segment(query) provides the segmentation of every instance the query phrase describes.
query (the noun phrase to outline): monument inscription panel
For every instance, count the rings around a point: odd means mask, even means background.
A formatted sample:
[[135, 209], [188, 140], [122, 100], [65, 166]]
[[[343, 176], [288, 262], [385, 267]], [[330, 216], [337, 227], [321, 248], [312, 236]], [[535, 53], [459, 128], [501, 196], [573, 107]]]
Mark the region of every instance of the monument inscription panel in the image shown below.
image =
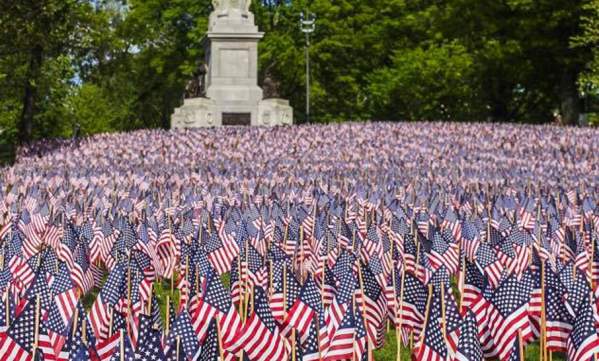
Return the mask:
[[246, 78], [249, 76], [249, 53], [248, 49], [220, 49], [220, 56], [221, 76], [225, 77], [229, 77]]
[[222, 113], [222, 123], [223, 125], [242, 126], [250, 126], [251, 124], [251, 113]]

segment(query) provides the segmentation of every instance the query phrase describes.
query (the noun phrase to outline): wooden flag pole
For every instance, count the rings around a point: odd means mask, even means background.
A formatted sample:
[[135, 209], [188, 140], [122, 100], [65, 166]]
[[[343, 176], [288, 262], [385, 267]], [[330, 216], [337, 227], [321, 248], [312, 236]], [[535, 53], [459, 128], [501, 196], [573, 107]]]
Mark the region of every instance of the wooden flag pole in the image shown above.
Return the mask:
[[485, 242], [485, 243], [489, 243], [490, 242], [491, 232], [491, 224], [492, 214], [492, 210], [490, 202], [489, 201], [488, 208], [488, 212], [487, 231], [487, 236]]
[[287, 294], [287, 279], [286, 272], [287, 274], [286, 264], [283, 264], [283, 286], [282, 284], [283, 290], [283, 319], [285, 319], [286, 315], [287, 297], [286, 292]]
[[242, 281], [243, 281], [242, 277], [241, 264], [241, 254], [239, 254], [237, 258], [238, 268], [237, 270], [238, 276], [237, 288], [239, 289], [239, 307], [238, 305], [240, 315], [243, 315], [243, 303], [244, 297]]
[[446, 326], [446, 321], [445, 292], [445, 288], [444, 283], [441, 283], [441, 329], [444, 341], [447, 343]]
[[291, 343], [291, 354], [292, 352], [291, 359], [292, 361], [296, 361], [296, 330], [297, 329], [293, 328], [291, 338], [292, 338]]
[[[368, 324], [368, 320], [367, 322], [366, 315], [365, 294], [363, 284], [363, 278], [362, 274], [360, 261], [358, 261], [358, 269], [359, 281], [361, 296], [361, 301], [362, 301], [360, 306], [363, 320], [366, 330], [368, 330], [369, 329]], [[368, 360], [372, 360], [372, 346], [369, 341], [368, 336], [367, 339], [367, 344]]]
[[540, 348], [539, 359], [542, 361], [545, 359], [546, 347], [546, 337], [545, 339], [546, 330], [545, 317], [546, 319], [545, 310], [545, 270], [544, 261], [541, 261], [540, 269], [541, 273], [541, 321], [539, 346]]
[[[131, 251], [128, 255], [127, 266], [128, 266], [127, 273], [127, 317], [131, 317], [131, 296], [132, 292], [131, 283], [131, 267], [130, 263], [131, 257]], [[127, 329], [129, 333], [130, 331], [130, 322], [127, 322]]]
[[461, 315], [463, 312], [463, 302], [465, 283], [466, 266], [465, 261], [466, 263], [466, 259], [465, 255], [461, 255], [461, 267], [459, 285], [459, 291], [460, 295], [459, 304], [459, 311]]
[[120, 338], [119, 342], [120, 346], [120, 361], [125, 361], [125, 354], [124, 356], [125, 351], [124, 338], [124, 333], [123, 329], [120, 329]]
[[6, 290], [5, 307], [5, 324], [7, 328], [7, 330], [10, 325], [10, 298], [9, 300], [10, 294], [8, 286]]
[[518, 330], [518, 334], [519, 348], [519, 360], [524, 360], [524, 346], [522, 342], [522, 339], [521, 330]]
[[40, 297], [38, 293], [36, 296], [35, 314], [34, 333], [34, 337], [32, 350], [32, 354], [35, 357], [38, 346], [39, 333], [40, 315]]
[[[403, 299], [404, 295], [405, 275], [405, 265], [402, 269], [401, 278], [400, 292], [399, 301], [400, 305], [399, 307], [398, 322], [398, 326], [396, 329], [396, 336], [398, 348], [397, 351], [397, 361], [400, 361], [401, 357], [401, 335], [403, 323]], [[397, 310], [397, 302], [395, 307]], [[395, 295], [395, 288], [394, 293]]]
[[300, 245], [299, 243], [300, 251], [300, 282], [303, 286], [303, 275], [304, 271], [303, 264], [304, 260], [303, 233], [303, 225], [300, 225], [299, 232], [299, 237]]
[[[246, 239], [245, 246], [245, 266], [243, 274], [244, 280], [244, 293], [247, 299], [248, 295], [249, 285], [250, 279], [249, 281], [249, 276], [247, 273], [249, 270], [249, 239]], [[247, 303], [245, 306], [245, 312], [247, 312]]]
[[220, 323], [218, 319], [215, 319], [216, 323], [217, 331], [217, 335], [219, 351], [220, 356], [221, 360], [225, 360], [224, 356], [224, 352], [223, 348], [222, 339], [221, 335], [222, 335]]
[[272, 295], [273, 291], [273, 273], [274, 269], [273, 268], [273, 263], [271, 258], [269, 261], [269, 280], [268, 291], [269, 299]]
[[[352, 312], [355, 312], [356, 306], [355, 297], [355, 293], [356, 292], [352, 293]], [[352, 351], [352, 361], [357, 361], [356, 359], [355, 350], [355, 346]]]
[[[426, 327], [428, 323], [429, 313], [430, 309], [430, 305], [432, 298], [432, 291], [433, 289], [432, 284], [429, 283], [428, 288], [428, 293], [426, 306], [425, 313], [424, 323], [423, 328], [421, 332], [421, 336], [419, 340], [418, 339], [419, 344], [423, 343], [425, 336]], [[420, 345], [417, 346], [420, 347]], [[413, 333], [412, 336], [413, 338]]]
[[147, 303], [147, 315], [149, 316], [151, 315], [151, 311], [153, 294], [153, 281], [150, 285], [149, 293]]
[[167, 293], [166, 298], [166, 311], [165, 330], [165, 334], [167, 335], [169, 334], [170, 318], [170, 297]]
[[[324, 308], [324, 287], [325, 283], [326, 267], [326, 259], [323, 259], [322, 264], [322, 270], [321, 287], [321, 302]], [[328, 256], [328, 251], [327, 254]]]
[[109, 337], [112, 336], [113, 316], [114, 310], [115, 309], [111, 308], [109, 310]]
[[195, 289], [196, 293], [199, 293], [199, 274], [199, 266], [200, 265], [196, 264], [195, 271]]
[[87, 321], [86, 317], [83, 317], [82, 326], [82, 340], [85, 345], [87, 345], [87, 332], [86, 334], [87, 326]]
[[593, 235], [594, 226], [594, 222], [593, 217], [590, 217], [591, 241], [591, 256], [589, 262], [590, 265], [589, 272], [591, 276], [591, 285], [592, 289], [595, 289], [595, 281], [593, 275], [593, 265], [594, 259], [595, 245], [595, 241]]
[[180, 354], [180, 336], [176, 336], [176, 359], [179, 360]]
[[79, 307], [75, 308], [75, 312], [73, 316], [73, 320], [72, 335], [74, 336], [76, 332], [77, 328], [78, 319], [79, 315]]
[[254, 303], [255, 301], [253, 295], [254, 297], [254, 286], [252, 285], [250, 285], [250, 289], [248, 293], [250, 295], [248, 296], [250, 308], [250, 313], [253, 313], [254, 311]]

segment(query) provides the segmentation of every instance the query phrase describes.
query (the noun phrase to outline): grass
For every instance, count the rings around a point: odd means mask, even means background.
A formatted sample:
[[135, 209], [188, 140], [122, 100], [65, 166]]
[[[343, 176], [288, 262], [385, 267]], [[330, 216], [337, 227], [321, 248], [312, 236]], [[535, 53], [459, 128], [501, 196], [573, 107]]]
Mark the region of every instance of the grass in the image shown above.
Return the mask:
[[[374, 351], [373, 356], [376, 361], [396, 361], [397, 347], [397, 343], [394, 330], [387, 333], [384, 347]], [[525, 360], [530, 361], [539, 360], [540, 355], [539, 344], [536, 342], [525, 347]], [[401, 361], [411, 361], [411, 353], [408, 347], [401, 346]], [[565, 355], [560, 353], [554, 353], [552, 359], [555, 361], [565, 361], [566, 359]]]
[[[175, 310], [178, 308], [180, 293], [175, 287], [171, 294], [171, 279], [163, 279], [160, 281], [156, 281], [153, 286], [153, 291], [158, 301], [163, 321], [166, 320], [166, 315], [167, 295], [173, 303]], [[384, 347], [373, 351], [373, 356], [376, 361], [396, 361], [397, 347], [397, 341], [394, 330], [391, 330], [386, 334]], [[538, 343], [534, 343], [525, 347], [525, 360], [530, 361], [539, 360], [539, 347]], [[83, 303], [88, 312], [101, 289], [102, 288], [95, 287], [83, 297]], [[402, 345], [401, 352], [401, 361], [411, 361], [411, 355], [409, 348]], [[227, 273], [221, 276], [221, 280], [226, 289], [230, 287], [230, 275]], [[565, 355], [558, 353], [553, 353], [553, 361], [561, 361], [566, 360]], [[452, 278], [452, 287], [455, 295], [459, 294], [457, 287], [456, 280]], [[102, 284], [106, 281], [107, 275], [105, 275]]]

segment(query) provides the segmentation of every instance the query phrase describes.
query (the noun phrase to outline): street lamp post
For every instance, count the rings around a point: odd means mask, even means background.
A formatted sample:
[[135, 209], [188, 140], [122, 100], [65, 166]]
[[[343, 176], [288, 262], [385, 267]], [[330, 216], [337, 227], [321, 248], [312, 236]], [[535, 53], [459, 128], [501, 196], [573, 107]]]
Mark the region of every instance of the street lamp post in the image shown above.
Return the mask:
[[316, 18], [315, 14], [308, 12], [304, 15], [304, 12], [300, 12], [300, 27], [301, 31], [305, 34], [305, 51], [306, 73], [306, 123], [310, 123], [310, 62], [309, 55], [310, 39], [310, 35], [315, 29], [315, 24]]

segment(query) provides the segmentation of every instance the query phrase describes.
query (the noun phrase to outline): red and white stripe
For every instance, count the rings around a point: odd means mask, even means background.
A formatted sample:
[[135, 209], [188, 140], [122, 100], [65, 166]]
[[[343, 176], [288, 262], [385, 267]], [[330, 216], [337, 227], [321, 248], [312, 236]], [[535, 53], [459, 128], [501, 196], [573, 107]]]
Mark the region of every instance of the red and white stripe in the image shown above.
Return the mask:
[[503, 361], [508, 360], [519, 331], [522, 336], [522, 340], [526, 342], [533, 335], [528, 317], [528, 303], [526, 303], [510, 314], [508, 317], [504, 318], [492, 304], [489, 304], [487, 308], [487, 314], [488, 328], [491, 333], [496, 350], [498, 350], [498, 358]]
[[330, 344], [326, 353], [324, 357], [324, 361], [349, 360], [353, 360], [354, 348], [354, 338], [355, 328], [344, 328], [336, 331], [334, 337], [330, 340]]
[[245, 331], [237, 341], [238, 344], [243, 344], [246, 352], [250, 360], [255, 361], [267, 361], [271, 360], [278, 361], [283, 361], [288, 359], [289, 355], [289, 345], [276, 328], [273, 333], [268, 329], [256, 314], [252, 313], [247, 322]]
[[108, 361], [111, 357], [119, 345], [120, 339], [120, 333], [116, 333], [111, 336], [102, 342], [97, 345], [97, 350], [100, 361]]
[[68, 325], [75, 311], [78, 299], [77, 293], [75, 288], [71, 288], [65, 292], [59, 294], [54, 297], [54, 301], [57, 304], [59, 313], [64, 323], [64, 325]]
[[568, 338], [572, 330], [572, 325], [564, 322], [547, 320], [546, 323], [546, 338], [547, 348], [552, 351], [557, 352], [563, 352], [567, 351], [567, 344]]

